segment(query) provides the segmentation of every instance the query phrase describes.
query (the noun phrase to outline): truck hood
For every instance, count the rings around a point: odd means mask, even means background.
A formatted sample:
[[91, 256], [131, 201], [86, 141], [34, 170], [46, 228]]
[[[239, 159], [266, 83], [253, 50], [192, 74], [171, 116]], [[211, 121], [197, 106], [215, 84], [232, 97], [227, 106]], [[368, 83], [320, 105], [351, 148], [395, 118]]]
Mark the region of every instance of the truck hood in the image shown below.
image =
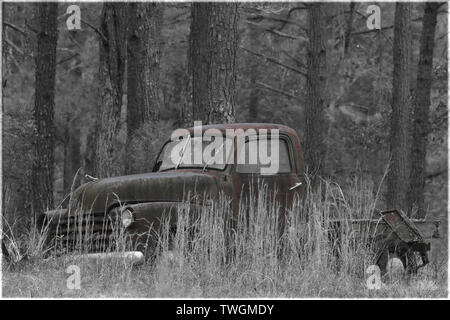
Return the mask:
[[189, 191], [191, 196], [195, 194], [201, 196], [208, 194], [212, 196], [218, 193], [218, 186], [219, 180], [216, 176], [204, 173], [175, 171], [173, 172], [163, 172], [140, 174], [107, 178], [87, 183], [79, 187], [74, 193], [72, 201], [72, 209], [82, 209], [82, 211], [103, 212], [109, 208], [114, 204], [121, 203], [160, 202], [176, 202], [186, 200]]

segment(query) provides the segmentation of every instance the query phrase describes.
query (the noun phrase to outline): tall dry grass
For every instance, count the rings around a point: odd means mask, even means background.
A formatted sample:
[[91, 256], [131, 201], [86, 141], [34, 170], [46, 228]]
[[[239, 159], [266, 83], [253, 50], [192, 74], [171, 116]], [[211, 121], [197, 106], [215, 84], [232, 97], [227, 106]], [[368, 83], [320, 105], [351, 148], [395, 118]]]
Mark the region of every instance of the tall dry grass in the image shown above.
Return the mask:
[[[232, 210], [231, 199], [221, 194], [214, 202], [202, 195], [203, 202], [196, 213], [187, 203], [177, 206], [177, 218], [174, 222], [166, 218], [157, 232], [156, 249], [151, 257], [142, 265], [133, 267], [125, 261], [103, 260], [92, 262], [81, 259], [78, 254], [92, 250], [92, 230], [88, 225], [78, 224], [81, 241], [74, 246], [66, 242], [58, 244], [66, 249], [64, 257], [59, 257], [61, 253], [56, 244], [50, 251], [39, 244], [47, 237], [48, 229], [37, 232], [38, 238], [32, 233], [11, 243], [20, 243], [23, 252], [33, 252], [36, 261], [24, 268], [13, 267], [13, 263], [6, 263], [6, 283], [3, 291], [13, 295], [30, 295], [18, 270], [26, 274], [32, 274], [33, 295], [44, 296], [106, 296], [167, 297], [305, 297], [442, 296], [446, 294], [446, 265], [433, 274], [421, 274], [415, 279], [384, 279], [385, 284], [381, 290], [371, 291], [366, 288], [365, 269], [374, 262], [373, 240], [364, 228], [356, 231], [349, 221], [353, 219], [370, 219], [375, 218], [378, 204], [378, 190], [366, 180], [354, 179], [345, 193], [339, 185], [323, 180], [315, 190], [308, 188], [303, 200], [295, 199], [293, 206], [284, 212], [276, 198], [276, 192], [270, 191], [263, 184], [256, 190], [250, 190], [250, 197], [242, 200], [239, 215], [235, 217]], [[76, 264], [86, 271], [83, 276], [84, 290], [72, 291], [65, 288], [65, 274], [61, 271], [71, 264]], [[110, 242], [114, 244], [104, 248], [106, 252], [134, 250], [127, 233], [116, 224]], [[55, 280], [54, 273], [61, 275]], [[342, 221], [337, 227], [336, 220]]]
[[[250, 197], [241, 203], [239, 217], [234, 218], [229, 198], [222, 196], [210, 205], [202, 207], [197, 219], [192, 221], [189, 207], [179, 206], [176, 231], [170, 244], [169, 226], [167, 221], [158, 248], [158, 257], [155, 264], [155, 271], [163, 280], [164, 286], [189, 287], [194, 282], [212, 286], [240, 287], [235, 294], [240, 295], [245, 292], [254, 293], [263, 288], [268, 294], [287, 293], [286, 287], [297, 283], [299, 287], [304, 286], [305, 277], [313, 281], [326, 277], [363, 279], [365, 267], [374, 263], [372, 238], [362, 232], [357, 236], [351, 233], [355, 230], [347, 221], [352, 218], [369, 219], [374, 217], [377, 199], [372, 196], [373, 192], [361, 191], [362, 185], [356, 182], [354, 188], [359, 190], [359, 194], [347, 199], [338, 185], [323, 181], [315, 192], [309, 188], [306, 192], [306, 200], [295, 199], [293, 207], [284, 212], [274, 193], [261, 184], [259, 190], [250, 191]], [[342, 220], [340, 227], [336, 228], [335, 220]]]

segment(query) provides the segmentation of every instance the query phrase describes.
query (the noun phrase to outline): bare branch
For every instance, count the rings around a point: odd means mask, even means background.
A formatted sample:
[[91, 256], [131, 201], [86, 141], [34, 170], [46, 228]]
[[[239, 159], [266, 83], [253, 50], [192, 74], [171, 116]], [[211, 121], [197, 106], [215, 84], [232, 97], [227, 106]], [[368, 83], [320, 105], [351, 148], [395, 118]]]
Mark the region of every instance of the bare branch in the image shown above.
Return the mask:
[[73, 33], [71, 33], [67, 34], [69, 35], [69, 40], [73, 43], [80, 49], [81, 49], [81, 45], [80, 44], [74, 37]]
[[66, 18], [70, 16], [72, 13], [65, 13], [57, 17], [58, 22], [59, 21], [62, 21]]
[[297, 40], [307, 41], [307, 39], [305, 37], [292, 35], [273, 29], [267, 28], [256, 23], [249, 21], [244, 21], [248, 24], [257, 28], [267, 31], [276, 35], [290, 39]]
[[445, 169], [444, 170], [440, 170], [435, 172], [429, 173], [426, 178], [429, 179], [433, 179], [447, 172], [449, 170]]
[[24, 55], [24, 52], [11, 41], [7, 38], [5, 37], [4, 39], [7, 44], [12, 48], [19, 53], [19, 54]]
[[245, 51], [261, 58], [265, 60], [273, 63], [283, 67], [289, 70], [293, 71], [306, 77], [307, 76], [306, 72], [303, 71], [299, 69], [288, 65], [274, 58], [266, 56], [260, 53], [258, 53], [247, 48], [240, 46], [241, 49]]
[[34, 33], [37, 34], [38, 32], [38, 30], [34, 28], [34, 27], [29, 24], [27, 20], [25, 20], [25, 26]]
[[86, 21], [82, 19], [81, 20], [82, 24], [83, 23], [89, 27], [97, 33], [97, 34], [101, 36], [104, 41], [107, 42], [107, 39], [100, 30], [91, 24]]
[[286, 24], [292, 24], [301, 27], [302, 29], [304, 28], [302, 24], [298, 21], [290, 19], [275, 13], [259, 13], [247, 18], [247, 20], [255, 20], [259, 21], [264, 19], [283, 23], [283, 27]]
[[12, 29], [20, 33], [24, 36], [27, 36], [27, 34], [24, 30], [17, 26], [11, 23], [7, 22], [3, 22], [3, 25]]
[[370, 29], [361, 31], [353, 32], [352, 31], [351, 35], [359, 35], [371, 33], [375, 32], [379, 32], [381, 30], [388, 30], [393, 28], [394, 27], [392, 24], [391, 26], [383, 27], [380, 29]]
[[[360, 12], [360, 11], [357, 10], [353, 11], [364, 19], [365, 19], [366, 21], [369, 16], [369, 14], [366, 15], [366, 14]], [[349, 11], [347, 12], [346, 10], [346, 13], [349, 13]]]
[[62, 59], [55, 64], [57, 65], [62, 64], [74, 58], [79, 55], [78, 53], [74, 53], [74, 54], [68, 57], [69, 58]]
[[298, 6], [290, 9], [287, 14], [287, 19], [283, 24], [278, 30], [279, 31], [283, 30], [284, 28], [288, 23], [288, 21], [290, 21], [292, 13], [295, 11], [302, 10], [308, 10], [309, 8], [305, 6]]
[[[394, 25], [389, 25], [391, 26], [387, 26], [380, 28], [382, 29], [370, 29], [361, 31], [353, 32], [352, 31], [351, 35], [358, 35], [365, 34], [369, 33], [378, 32], [381, 30], [386, 30], [393, 29], [394, 27]], [[422, 17], [418, 17], [418, 18], [413, 19], [410, 21], [414, 22], [418, 22], [422, 20]], [[357, 13], [362, 14], [360, 13], [356, 11]]]
[[182, 2], [176, 3], [167, 2], [169, 3], [165, 4], [167, 7], [177, 9], [189, 9], [191, 8], [191, 4], [190, 6], [189, 2], [183, 3]]
[[310, 8], [303, 6], [299, 6], [291, 8], [288, 12], [288, 17], [291, 17], [289, 16], [293, 13], [291, 12], [303, 10], [307, 10]]
[[257, 85], [268, 90], [272, 91], [296, 100], [301, 101], [303, 100], [301, 98], [290, 93], [273, 87], [269, 85], [260, 82], [256, 82]]
[[299, 66], [304, 69], [306, 69], [306, 65], [301, 61], [295, 57], [293, 56], [285, 50], [282, 50], [281, 53], [285, 55], [297, 64], [297, 66]]

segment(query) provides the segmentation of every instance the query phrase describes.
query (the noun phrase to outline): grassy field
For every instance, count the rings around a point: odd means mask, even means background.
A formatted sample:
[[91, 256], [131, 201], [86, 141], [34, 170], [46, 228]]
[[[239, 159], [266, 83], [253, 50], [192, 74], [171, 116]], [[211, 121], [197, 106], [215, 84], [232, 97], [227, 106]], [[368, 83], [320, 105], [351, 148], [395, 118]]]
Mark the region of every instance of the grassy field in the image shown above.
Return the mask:
[[[119, 297], [126, 298], [179, 297], [371, 297], [447, 297], [447, 287], [444, 279], [435, 278], [422, 272], [418, 276], [408, 280], [400, 277], [390, 280], [385, 280], [380, 290], [367, 290], [365, 279], [330, 273], [326, 268], [313, 268], [302, 270], [285, 270], [292, 274], [272, 278], [251, 269], [243, 270], [230, 269], [221, 274], [211, 275], [189, 266], [184, 266], [183, 270], [170, 263], [156, 267], [146, 264], [138, 267], [118, 266], [111, 262], [102, 264], [81, 262], [68, 258], [61, 258], [24, 264], [13, 270], [6, 270], [3, 274], [3, 297], [30, 297], [95, 298]], [[70, 274], [66, 273], [66, 268], [73, 264], [79, 265], [81, 272], [81, 289], [68, 289], [67, 280]]]
[[[349, 297], [447, 297], [447, 261], [446, 246], [433, 243], [433, 247], [439, 249], [432, 252], [431, 263], [414, 276], [406, 276], [396, 262], [382, 280], [381, 288], [370, 290], [367, 286], [367, 267], [373, 264], [372, 241], [365, 233], [356, 238], [346, 236], [347, 232], [343, 228], [339, 245], [329, 237], [330, 218], [370, 218], [374, 216], [377, 206], [377, 191], [363, 182], [355, 181], [353, 188], [344, 193], [337, 185], [325, 181], [318, 192], [308, 191], [307, 200], [287, 213], [284, 221], [279, 221], [279, 208], [267, 192], [259, 192], [250, 202], [245, 204], [233, 231], [228, 226], [231, 209], [225, 198], [203, 208], [198, 220], [189, 219], [185, 207], [180, 207], [175, 234], [170, 237], [168, 225], [164, 226], [153, 259], [135, 267], [124, 261], [88, 261], [72, 255], [42, 257], [39, 236], [32, 232], [14, 242], [20, 252], [26, 252], [27, 258], [15, 263], [3, 261], [3, 272], [2, 285], [4, 297], [140, 297], [144, 298], [165, 297]], [[71, 274], [69, 267], [75, 265], [80, 269], [80, 289], [70, 289], [67, 284]], [[280, 237], [280, 224], [284, 231]], [[303, 214], [298, 215], [300, 205]], [[336, 247], [340, 253], [337, 259]], [[445, 238], [438, 241], [445, 243]]]

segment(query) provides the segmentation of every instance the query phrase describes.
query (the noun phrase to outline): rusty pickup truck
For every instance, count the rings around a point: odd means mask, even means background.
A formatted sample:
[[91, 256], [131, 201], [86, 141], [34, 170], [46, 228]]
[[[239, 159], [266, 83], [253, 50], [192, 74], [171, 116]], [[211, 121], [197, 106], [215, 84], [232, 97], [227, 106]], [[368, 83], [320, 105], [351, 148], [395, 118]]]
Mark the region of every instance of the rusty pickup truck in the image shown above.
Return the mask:
[[[49, 211], [44, 214], [41, 220], [47, 222], [55, 239], [74, 241], [77, 234], [77, 220], [81, 221], [81, 227], [86, 229], [87, 220], [93, 224], [92, 232], [99, 242], [90, 249], [94, 252], [101, 252], [109, 232], [105, 217], [117, 217], [122, 229], [127, 233], [133, 235], [144, 235], [150, 226], [160, 222], [163, 215], [185, 199], [186, 192], [208, 193], [212, 199], [222, 193], [227, 194], [232, 200], [233, 211], [238, 214], [240, 199], [248, 194], [251, 189], [258, 190], [256, 177], [261, 177], [270, 190], [277, 188], [277, 198], [284, 206], [288, 206], [296, 196], [303, 197], [305, 182], [303, 157], [299, 138], [294, 130], [283, 125], [254, 123], [242, 123], [201, 126], [183, 130], [166, 141], [157, 157], [152, 172], [125, 176], [95, 179], [80, 186], [72, 194], [68, 208]], [[376, 263], [384, 270], [386, 265], [386, 253], [396, 251], [406, 267], [408, 255], [414, 252], [420, 253], [423, 265], [428, 262], [427, 253], [430, 249], [430, 238], [438, 236], [439, 223], [434, 221], [414, 221], [398, 210], [382, 211], [379, 219], [357, 220], [348, 221], [357, 233], [363, 228], [369, 228], [374, 238], [383, 238]], [[250, 149], [255, 141], [266, 141], [270, 147], [276, 144], [278, 156], [274, 159], [276, 170], [272, 172], [264, 171], [268, 166], [267, 162], [249, 161], [256, 151]], [[205, 141], [214, 141], [223, 136], [220, 144], [216, 144], [216, 154], [220, 149], [220, 159], [195, 159], [195, 148], [202, 147], [204, 156]], [[137, 252], [144, 252], [149, 248], [148, 241], [140, 241], [135, 237]], [[247, 152], [242, 161], [228, 161], [238, 159], [243, 151]], [[195, 206], [202, 205], [197, 200], [189, 204]], [[193, 146], [194, 151], [186, 152], [188, 145]], [[342, 221], [334, 221], [334, 225], [338, 228]]]

